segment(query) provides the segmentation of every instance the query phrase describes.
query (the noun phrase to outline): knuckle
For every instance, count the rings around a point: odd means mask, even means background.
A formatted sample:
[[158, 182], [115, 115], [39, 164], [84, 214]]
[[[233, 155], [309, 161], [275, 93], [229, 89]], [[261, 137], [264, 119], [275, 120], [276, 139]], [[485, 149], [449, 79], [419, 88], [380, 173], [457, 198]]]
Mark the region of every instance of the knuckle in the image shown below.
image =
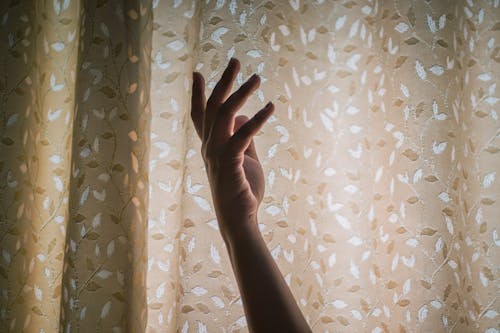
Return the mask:
[[248, 95], [250, 88], [250, 86], [246, 83], [244, 83], [234, 94], [234, 99], [238, 101], [239, 101], [245, 98], [246, 95]]
[[216, 103], [215, 104], [214, 96], [213, 98], [212, 96], [208, 98], [207, 103], [207, 109], [210, 108], [210, 109], [214, 107]]
[[241, 90], [241, 93], [245, 93], [252, 89], [254, 85], [254, 82], [250, 80], [249, 80], [245, 82], [242, 86], [240, 90]]
[[229, 100], [228, 100], [219, 107], [217, 111], [216, 115], [218, 118], [222, 117], [231, 110], [230, 103], [229, 105]]
[[221, 107], [215, 115], [215, 117], [214, 122], [217, 124], [223, 123], [227, 120], [230, 115], [230, 109], [226, 107]]

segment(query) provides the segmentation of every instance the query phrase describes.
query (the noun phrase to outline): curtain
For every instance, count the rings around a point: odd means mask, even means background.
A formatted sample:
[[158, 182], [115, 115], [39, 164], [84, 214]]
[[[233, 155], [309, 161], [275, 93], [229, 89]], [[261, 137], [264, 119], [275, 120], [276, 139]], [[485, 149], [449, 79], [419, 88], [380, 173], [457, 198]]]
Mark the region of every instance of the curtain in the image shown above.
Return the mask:
[[496, 84], [500, 73], [500, 9], [498, 0], [479, 1], [349, 0], [338, 1], [158, 0], [72, 0], [30, 1], [10, 0], [0, 4], [1, 72], [0, 195], [0, 332], [248, 332], [242, 304], [224, 244], [220, 236], [197, 137], [189, 114], [192, 71], [200, 71], [206, 77], [208, 94], [232, 56], [243, 63], [237, 86], [255, 72], [262, 77], [262, 86], [239, 113], [251, 116], [271, 99], [277, 109], [254, 139], [266, 176], [266, 193], [259, 212], [259, 227], [313, 332], [500, 332], [498, 291], [500, 231], [500, 130]]

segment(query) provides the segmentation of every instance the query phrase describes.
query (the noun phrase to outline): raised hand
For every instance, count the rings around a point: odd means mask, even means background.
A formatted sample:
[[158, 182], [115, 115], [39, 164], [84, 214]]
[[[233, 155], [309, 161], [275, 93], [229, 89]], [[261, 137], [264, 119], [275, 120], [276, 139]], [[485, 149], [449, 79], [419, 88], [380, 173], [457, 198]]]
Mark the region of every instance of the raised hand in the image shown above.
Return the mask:
[[236, 58], [231, 60], [207, 102], [204, 93], [204, 80], [201, 74], [194, 72], [191, 116], [198, 134], [202, 141], [202, 153], [211, 189], [213, 201], [221, 233], [226, 244], [233, 269], [238, 283], [250, 332], [266, 333], [270, 332], [307, 333], [311, 331], [282, 275], [272, 257], [257, 227], [257, 211], [264, 194], [265, 185], [263, 172], [252, 139], [274, 110], [273, 104], [269, 103], [250, 119], [243, 116], [235, 117], [235, 113], [242, 107], [248, 98], [258, 87], [260, 83], [259, 77], [254, 75], [235, 92], [229, 95], [240, 66]]
[[253, 137], [263, 125], [274, 110], [273, 104], [269, 103], [249, 120], [246, 116], [235, 117], [236, 112], [240, 110], [249, 97], [260, 86], [260, 78], [255, 74], [236, 91], [230, 95], [233, 84], [240, 67], [238, 60], [231, 59], [220, 80], [216, 85], [207, 101], [204, 93], [205, 85], [203, 76], [199, 73], [193, 73], [193, 86], [191, 116], [198, 135], [202, 141], [202, 154], [211, 188], [213, 202], [221, 233], [224, 238], [256, 227], [256, 219], [258, 208], [263, 197], [265, 188], [264, 175], [255, 148]]

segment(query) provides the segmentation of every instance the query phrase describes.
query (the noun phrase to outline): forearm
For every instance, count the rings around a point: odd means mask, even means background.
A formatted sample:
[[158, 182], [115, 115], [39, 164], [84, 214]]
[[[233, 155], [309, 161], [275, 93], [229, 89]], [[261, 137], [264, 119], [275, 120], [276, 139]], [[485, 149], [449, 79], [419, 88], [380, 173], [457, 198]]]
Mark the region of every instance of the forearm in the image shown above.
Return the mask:
[[270, 332], [298, 332], [302, 333], [311, 331], [284, 279], [269, 251], [255, 223], [255, 228], [251, 228], [234, 235], [224, 237], [235, 276], [237, 280], [248, 324], [250, 331], [259, 333]]
[[[272, 257], [258, 229], [255, 217], [259, 204], [263, 198], [265, 186], [264, 174], [256, 152], [252, 137], [257, 133], [275, 109], [271, 101], [250, 119], [242, 115], [234, 118], [235, 114], [245, 103], [252, 93], [258, 89], [260, 82], [259, 76], [255, 74], [234, 93], [230, 94], [232, 87], [240, 68], [238, 60], [232, 58], [207, 101], [205, 94], [205, 84], [203, 76], [198, 73], [193, 73], [193, 86], [191, 116], [198, 135], [202, 141], [202, 154], [211, 188], [213, 201], [221, 232], [227, 247], [242, 299], [249, 327], [252, 332], [264, 333], [269, 332], [305, 333], [311, 331]], [[246, 220], [238, 220], [240, 216], [247, 216]], [[238, 217], [233, 221], [230, 217]]]

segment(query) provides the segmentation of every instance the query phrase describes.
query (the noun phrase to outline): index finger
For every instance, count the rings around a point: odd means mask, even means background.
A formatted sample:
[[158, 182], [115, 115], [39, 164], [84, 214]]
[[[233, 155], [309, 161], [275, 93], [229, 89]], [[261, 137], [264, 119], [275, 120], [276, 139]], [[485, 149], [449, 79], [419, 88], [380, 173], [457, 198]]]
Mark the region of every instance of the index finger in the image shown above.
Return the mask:
[[205, 84], [203, 76], [197, 72], [193, 72], [193, 81], [191, 101], [191, 117], [195, 126], [196, 131], [201, 140], [203, 133], [203, 119], [205, 111], [206, 100], [205, 91]]

